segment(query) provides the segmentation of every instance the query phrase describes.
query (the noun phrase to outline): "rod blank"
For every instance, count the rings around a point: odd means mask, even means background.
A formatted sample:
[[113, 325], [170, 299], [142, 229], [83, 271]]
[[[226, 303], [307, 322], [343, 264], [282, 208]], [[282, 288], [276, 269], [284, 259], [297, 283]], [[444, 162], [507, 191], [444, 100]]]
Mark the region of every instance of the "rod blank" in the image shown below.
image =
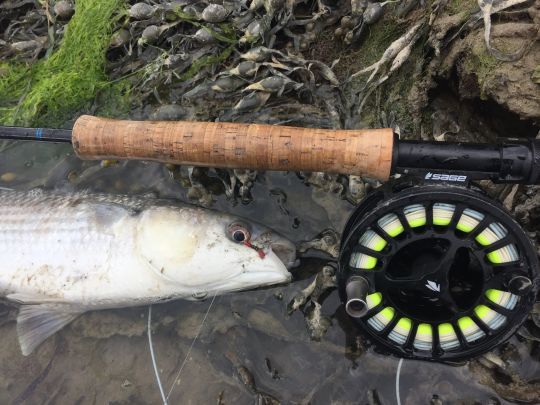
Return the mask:
[[49, 128], [39, 128], [11, 127], [7, 126], [5, 127], [0, 127], [0, 139], [19, 140], [27, 140], [60, 143], [71, 143], [72, 135], [72, 130]]

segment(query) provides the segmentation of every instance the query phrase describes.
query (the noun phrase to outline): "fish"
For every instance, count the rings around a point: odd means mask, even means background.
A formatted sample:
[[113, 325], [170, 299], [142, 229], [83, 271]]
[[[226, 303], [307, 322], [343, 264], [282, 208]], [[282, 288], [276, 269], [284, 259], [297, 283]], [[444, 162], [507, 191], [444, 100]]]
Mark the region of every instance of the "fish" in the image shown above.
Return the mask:
[[89, 192], [66, 193], [39, 189], [20, 191], [0, 189], [0, 296], [20, 305], [16, 327], [22, 355], [29, 355], [46, 339], [87, 311], [154, 304], [180, 299], [202, 300], [206, 297], [289, 282], [292, 274], [288, 271], [296, 262], [296, 246], [289, 240], [266, 227], [228, 214], [155, 197], [97, 194]]

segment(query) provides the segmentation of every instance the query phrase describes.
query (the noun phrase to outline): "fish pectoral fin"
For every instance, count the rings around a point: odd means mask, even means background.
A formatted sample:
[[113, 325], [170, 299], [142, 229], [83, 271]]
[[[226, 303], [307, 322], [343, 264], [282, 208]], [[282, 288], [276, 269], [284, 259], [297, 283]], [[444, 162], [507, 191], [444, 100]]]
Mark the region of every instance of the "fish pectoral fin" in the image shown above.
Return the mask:
[[32, 353], [33, 350], [49, 337], [71, 322], [85, 311], [71, 304], [64, 303], [24, 304], [19, 309], [17, 320], [17, 332], [22, 354], [26, 356]]
[[13, 293], [8, 295], [5, 297], [9, 300], [19, 304], [32, 304], [55, 303], [63, 303], [64, 305], [65, 301], [58, 298], [51, 297], [47, 296], [30, 294], [26, 293]]

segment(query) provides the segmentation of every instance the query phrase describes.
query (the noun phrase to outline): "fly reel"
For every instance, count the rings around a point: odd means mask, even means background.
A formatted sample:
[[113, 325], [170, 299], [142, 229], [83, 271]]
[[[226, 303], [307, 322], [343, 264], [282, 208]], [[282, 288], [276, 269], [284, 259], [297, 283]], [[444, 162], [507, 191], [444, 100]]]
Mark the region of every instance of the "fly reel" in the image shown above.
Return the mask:
[[402, 357], [440, 361], [451, 361], [472, 357], [488, 351], [511, 336], [522, 324], [533, 305], [538, 287], [538, 258], [533, 245], [523, 230], [507, 212], [478, 189], [445, 185], [427, 185], [408, 180], [387, 184], [372, 193], [351, 216], [343, 234], [341, 254], [339, 260], [339, 279], [340, 295], [347, 312], [367, 335], [381, 347]]

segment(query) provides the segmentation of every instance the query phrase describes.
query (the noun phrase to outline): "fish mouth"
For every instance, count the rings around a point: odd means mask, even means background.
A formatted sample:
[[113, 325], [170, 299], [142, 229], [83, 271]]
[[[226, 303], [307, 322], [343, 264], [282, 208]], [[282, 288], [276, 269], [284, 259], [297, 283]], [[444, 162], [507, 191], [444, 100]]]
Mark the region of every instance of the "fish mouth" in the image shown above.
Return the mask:
[[247, 272], [241, 275], [238, 281], [245, 282], [246, 284], [250, 284], [254, 286], [254, 288], [270, 286], [287, 283], [291, 282], [292, 276], [290, 273], [286, 272], [264, 271], [260, 271], [256, 272]]
[[240, 291], [252, 290], [280, 285], [289, 283], [292, 279], [292, 275], [286, 271], [280, 272], [268, 270], [266, 271], [246, 272], [237, 276], [232, 280], [218, 287], [220, 294], [226, 292], [228, 293]]
[[288, 270], [298, 265], [298, 261], [296, 255], [296, 246], [289, 240], [273, 232], [265, 232], [253, 241], [253, 245], [261, 249], [266, 253], [273, 252], [286, 268]]
[[294, 245], [290, 242], [286, 244], [279, 242], [275, 242], [270, 245], [272, 252], [278, 257], [288, 270], [292, 269], [298, 265], [298, 261], [296, 258], [296, 249]]

